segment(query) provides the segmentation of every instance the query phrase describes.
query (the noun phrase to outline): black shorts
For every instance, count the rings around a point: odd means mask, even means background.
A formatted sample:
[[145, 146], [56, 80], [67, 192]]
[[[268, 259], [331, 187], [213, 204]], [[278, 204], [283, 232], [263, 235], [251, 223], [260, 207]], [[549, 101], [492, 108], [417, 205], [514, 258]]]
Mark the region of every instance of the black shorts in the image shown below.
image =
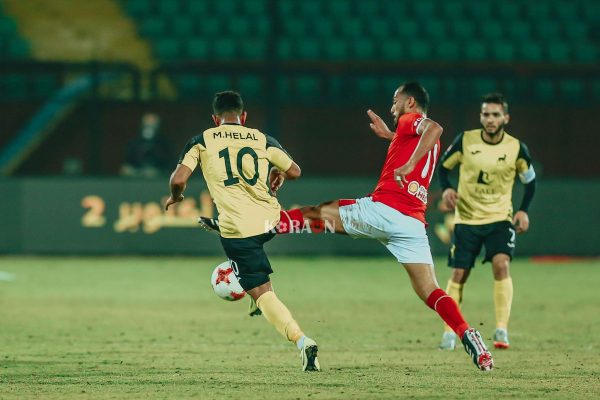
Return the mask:
[[221, 242], [227, 256], [233, 263], [234, 272], [238, 278], [243, 289], [247, 291], [259, 286], [270, 281], [269, 274], [273, 273], [270, 263], [264, 250], [263, 245], [274, 237], [276, 233], [267, 232], [267, 233], [246, 238], [225, 238], [221, 237]]
[[493, 223], [481, 225], [476, 225], [456, 224], [454, 230], [452, 245], [449, 252], [448, 265], [454, 268], [460, 268], [469, 269], [474, 267], [475, 260], [481, 251], [482, 245], [485, 246], [485, 258], [482, 262], [491, 261], [494, 256], [501, 253], [506, 254], [512, 259], [514, 254], [516, 233], [512, 225], [509, 221], [502, 221]]

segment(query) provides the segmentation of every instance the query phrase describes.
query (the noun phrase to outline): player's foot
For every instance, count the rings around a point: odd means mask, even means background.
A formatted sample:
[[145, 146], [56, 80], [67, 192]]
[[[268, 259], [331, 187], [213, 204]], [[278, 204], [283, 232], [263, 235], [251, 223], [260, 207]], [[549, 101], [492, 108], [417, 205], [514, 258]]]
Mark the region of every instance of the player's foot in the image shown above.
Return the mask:
[[300, 351], [301, 358], [302, 362], [302, 371], [320, 371], [320, 367], [319, 362], [317, 357], [318, 349], [317, 343], [313, 340], [305, 336], [303, 345]]
[[497, 328], [494, 334], [493, 339], [494, 343], [494, 347], [500, 349], [508, 349], [510, 345], [509, 343], [507, 330], [502, 328]]
[[218, 219], [209, 218], [205, 217], [199, 217], [198, 222], [200, 225], [200, 227], [209, 232], [219, 234], [220, 230], [219, 223]]
[[454, 332], [450, 331], [446, 331], [443, 335], [442, 340], [439, 346], [440, 351], [441, 350], [451, 350], [451, 351], [455, 349], [457, 336]]
[[250, 304], [248, 312], [248, 315], [252, 317], [254, 316], [258, 316], [262, 315], [262, 311], [259, 309], [254, 299], [250, 296]]
[[462, 338], [462, 342], [467, 353], [472, 359], [475, 365], [482, 371], [491, 371], [493, 367], [493, 359], [491, 354], [487, 349], [479, 332], [473, 328], [469, 328], [464, 334]]

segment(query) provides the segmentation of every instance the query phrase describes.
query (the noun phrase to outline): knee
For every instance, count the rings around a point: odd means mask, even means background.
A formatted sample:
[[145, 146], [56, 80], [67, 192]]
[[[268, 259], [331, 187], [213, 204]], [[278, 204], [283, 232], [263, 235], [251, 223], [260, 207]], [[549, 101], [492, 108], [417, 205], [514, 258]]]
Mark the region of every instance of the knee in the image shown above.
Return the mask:
[[462, 284], [466, 283], [470, 272], [471, 271], [467, 269], [455, 268], [453, 270], [452, 277], [452, 281], [456, 283]]
[[493, 272], [495, 280], [502, 280], [506, 279], [510, 276], [509, 267], [509, 257], [501, 257], [493, 260]]

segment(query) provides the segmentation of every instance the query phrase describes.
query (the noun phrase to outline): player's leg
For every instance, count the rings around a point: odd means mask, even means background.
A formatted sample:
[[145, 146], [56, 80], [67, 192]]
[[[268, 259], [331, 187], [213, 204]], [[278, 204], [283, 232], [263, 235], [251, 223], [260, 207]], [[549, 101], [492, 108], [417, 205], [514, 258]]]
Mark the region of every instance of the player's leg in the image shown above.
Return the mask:
[[514, 253], [516, 233], [509, 222], [499, 222], [491, 225], [492, 232], [486, 238], [485, 244], [486, 250], [486, 260], [491, 260], [494, 278], [494, 299], [496, 323], [496, 329], [494, 335], [494, 344], [496, 348], [507, 349], [510, 345], [508, 338], [508, 326], [512, 304], [513, 296], [513, 283], [510, 274], [510, 262]]
[[305, 335], [287, 307], [282, 303], [273, 291], [269, 275], [273, 272], [269, 261], [263, 248], [264, 243], [272, 238], [274, 234], [269, 233], [244, 239], [228, 238], [221, 238], [222, 245], [233, 266], [236, 275], [242, 287], [250, 296], [267, 321], [273, 325], [281, 335], [290, 341], [295, 343], [301, 352], [303, 371], [316, 371], [320, 369], [317, 357], [318, 348], [316, 342]]
[[[447, 283], [446, 291], [451, 298], [460, 306], [462, 302], [464, 286], [468, 279], [471, 270], [474, 266], [476, 256], [479, 254], [482, 244], [482, 240], [476, 227], [462, 224], [456, 224], [448, 257], [448, 266], [452, 268], [452, 274]], [[457, 339], [456, 335], [450, 326], [446, 325], [439, 348], [440, 350], [454, 350]]]
[[343, 205], [343, 200], [334, 200], [315, 205], [305, 206], [300, 208], [288, 210], [282, 210], [280, 216], [280, 221], [276, 229], [278, 234], [305, 232], [304, 228], [309, 225], [311, 232], [320, 232], [324, 230], [332, 231], [336, 233], [342, 234], [346, 233], [344, 229], [339, 210], [341, 201]]

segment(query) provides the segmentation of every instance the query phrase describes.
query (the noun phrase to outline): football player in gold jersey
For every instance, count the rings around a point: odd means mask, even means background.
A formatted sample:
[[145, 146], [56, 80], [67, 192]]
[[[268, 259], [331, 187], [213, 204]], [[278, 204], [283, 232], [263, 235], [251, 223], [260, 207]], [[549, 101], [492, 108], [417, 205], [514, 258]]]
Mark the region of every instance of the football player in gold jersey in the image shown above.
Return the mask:
[[274, 293], [269, 276], [273, 271], [262, 245], [274, 237], [273, 229], [279, 221], [281, 206], [271, 192], [277, 189], [284, 179], [292, 180], [298, 178], [301, 172], [299, 167], [275, 139], [257, 130], [244, 126], [247, 114], [240, 95], [232, 91], [216, 93], [213, 102], [213, 119], [216, 126], [192, 138], [186, 145], [177, 166], [170, 179], [171, 194], [165, 204], [165, 208], [182, 200], [188, 180], [195, 168], [200, 166], [209, 190], [219, 214], [221, 243], [243, 288], [251, 297], [267, 320], [285, 337], [296, 344], [300, 351], [303, 371], [320, 371], [317, 356], [317, 343], [304, 334], [290, 312]]
[[[446, 291], [459, 305], [462, 300], [463, 289], [482, 246], [486, 248], [483, 262], [491, 261], [494, 278], [494, 299], [496, 319], [496, 330], [494, 334], [494, 344], [496, 348], [509, 348], [509, 343], [507, 330], [513, 295], [513, 287], [509, 269], [510, 262], [514, 254], [516, 233], [526, 232], [529, 227], [528, 209], [535, 193], [535, 173], [527, 145], [507, 133], [505, 127], [509, 121], [508, 105], [502, 94], [492, 93], [483, 97], [480, 116], [481, 128], [471, 130], [460, 133], [442, 157], [439, 172], [439, 178], [443, 192], [442, 199], [447, 207], [455, 210], [455, 227], [449, 257], [449, 266], [454, 269]], [[525, 186], [524, 196], [518, 209], [513, 215], [512, 190], [517, 175]], [[447, 327], [439, 348], [450, 350], [454, 349], [456, 338], [454, 333]], [[457, 190], [453, 187], [448, 177], [449, 171], [460, 164]]]

